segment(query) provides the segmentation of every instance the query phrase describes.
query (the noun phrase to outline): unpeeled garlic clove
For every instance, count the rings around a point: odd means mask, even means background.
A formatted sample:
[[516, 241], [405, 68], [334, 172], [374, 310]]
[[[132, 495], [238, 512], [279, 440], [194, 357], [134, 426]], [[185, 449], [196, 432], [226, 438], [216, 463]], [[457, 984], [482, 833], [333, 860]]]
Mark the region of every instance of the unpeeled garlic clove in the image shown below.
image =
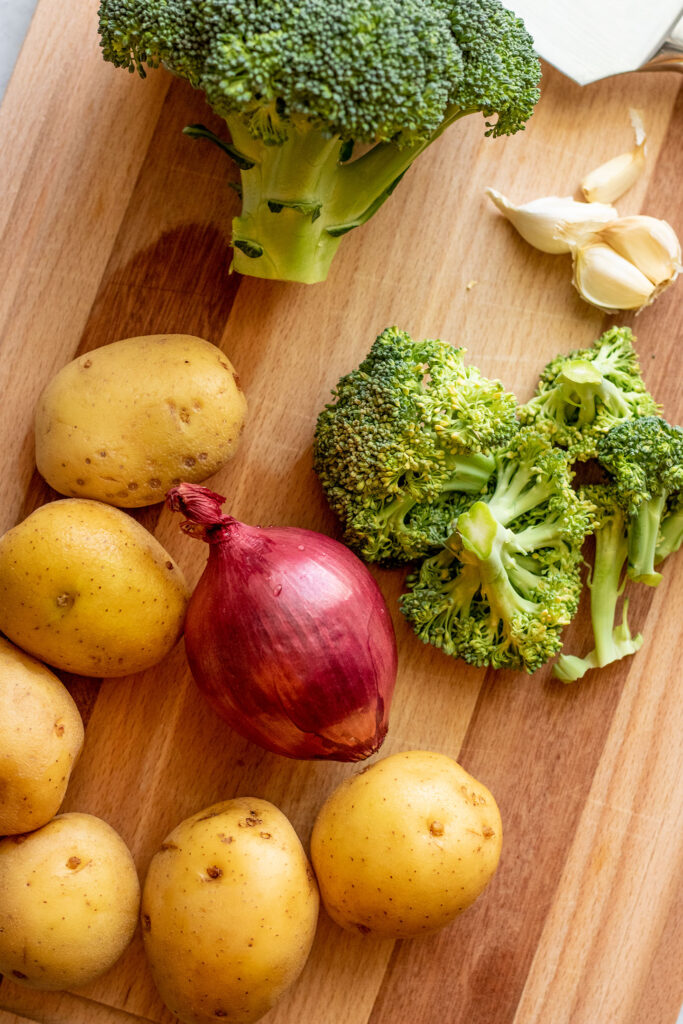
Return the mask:
[[588, 174], [581, 183], [581, 189], [588, 202], [611, 203], [620, 197], [633, 185], [644, 169], [646, 152], [646, 135], [642, 119], [638, 111], [630, 110], [630, 116], [635, 135], [635, 146], [630, 152], [621, 154], [605, 163]]
[[618, 217], [618, 211], [610, 204], [578, 202], [570, 197], [549, 196], [534, 200], [518, 207], [495, 189], [487, 188], [486, 193], [504, 216], [510, 221], [521, 236], [531, 245], [544, 252], [554, 254], [570, 253], [571, 245], [567, 238], [557, 237], [558, 224], [562, 223], [575, 229], [576, 233], [573, 240], [584, 234], [590, 234], [606, 223]]
[[575, 248], [573, 254], [574, 263], [573, 283], [584, 300], [606, 312], [641, 309], [653, 299], [656, 287], [636, 266], [604, 242], [592, 242]]
[[647, 216], [638, 215], [618, 219], [607, 224], [595, 234], [598, 239], [605, 242], [620, 255], [635, 265], [654, 285], [665, 286], [673, 281], [681, 270], [681, 245], [673, 228], [666, 221]]

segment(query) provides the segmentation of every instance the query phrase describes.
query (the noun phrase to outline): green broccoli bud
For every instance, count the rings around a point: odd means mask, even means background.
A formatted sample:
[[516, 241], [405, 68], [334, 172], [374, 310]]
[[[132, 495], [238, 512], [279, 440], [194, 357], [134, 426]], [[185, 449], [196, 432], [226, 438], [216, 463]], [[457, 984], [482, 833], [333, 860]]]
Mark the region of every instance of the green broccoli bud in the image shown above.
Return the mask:
[[536, 394], [527, 404], [520, 407], [520, 418], [523, 423], [533, 425], [548, 436], [552, 443], [568, 450], [572, 458], [583, 461], [596, 456], [598, 441], [615, 425], [633, 417], [656, 415], [660, 408], [644, 386], [630, 328], [614, 327], [609, 330], [590, 348], [577, 350], [557, 357], [548, 363], [541, 376]]
[[393, 564], [410, 561], [443, 544], [460, 512], [485, 490], [495, 464], [490, 452], [507, 441], [516, 430], [516, 399], [497, 381], [488, 380], [475, 368], [464, 364], [463, 351], [438, 340], [415, 341], [397, 328], [388, 328], [377, 338], [362, 364], [340, 380], [334, 392], [335, 399], [319, 415], [314, 438], [314, 466], [328, 501], [345, 528], [345, 540], [367, 560]]

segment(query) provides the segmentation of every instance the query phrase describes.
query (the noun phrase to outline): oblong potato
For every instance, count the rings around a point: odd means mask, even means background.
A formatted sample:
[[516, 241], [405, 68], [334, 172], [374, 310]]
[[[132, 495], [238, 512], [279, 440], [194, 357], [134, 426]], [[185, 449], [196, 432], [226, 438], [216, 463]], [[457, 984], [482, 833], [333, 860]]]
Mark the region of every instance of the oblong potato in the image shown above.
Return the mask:
[[133, 936], [138, 916], [140, 889], [135, 866], [129, 850], [117, 832], [107, 822], [88, 814], [66, 812], [39, 829], [25, 835], [8, 837], [0, 841], [0, 973], [30, 987], [40, 989], [60, 989], [83, 986], [107, 971], [121, 955]]
[[152, 534], [125, 512], [99, 502], [82, 499], [64, 499], [42, 506], [0, 538], [0, 630], [23, 649], [51, 665], [77, 674], [116, 677], [140, 671], [160, 661], [176, 643], [182, 631], [189, 590], [179, 567]]
[[345, 781], [332, 793], [317, 815], [311, 839], [311, 855], [325, 909], [336, 922], [348, 930], [385, 937], [407, 938], [433, 931], [448, 923], [478, 897], [497, 868], [502, 842], [502, 825], [499, 811], [491, 792], [449, 757], [432, 751], [409, 751], [384, 758]]
[[83, 723], [76, 704], [60, 680], [42, 664], [0, 637], [0, 835], [9, 835], [30, 831], [44, 825], [53, 818], [62, 803], [72, 769], [81, 751], [84, 737]]
[[120, 507], [138, 507], [162, 501], [167, 490], [181, 481], [200, 482], [218, 470], [235, 452], [246, 414], [246, 401], [233, 366], [219, 348], [200, 338], [184, 335], [154, 335], [126, 339], [91, 351], [63, 367], [44, 389], [37, 404], [35, 428], [37, 468], [50, 485], [62, 495], [97, 499]]
[[245, 1024], [259, 1019], [294, 981], [305, 965], [316, 929], [319, 900], [316, 881], [295, 830], [281, 811], [267, 801], [252, 797], [229, 800], [209, 807], [178, 825], [153, 857], [143, 889], [141, 913], [144, 946], [157, 987], [166, 1005], [185, 1024], [214, 1024], [224, 1018], [235, 1024]]

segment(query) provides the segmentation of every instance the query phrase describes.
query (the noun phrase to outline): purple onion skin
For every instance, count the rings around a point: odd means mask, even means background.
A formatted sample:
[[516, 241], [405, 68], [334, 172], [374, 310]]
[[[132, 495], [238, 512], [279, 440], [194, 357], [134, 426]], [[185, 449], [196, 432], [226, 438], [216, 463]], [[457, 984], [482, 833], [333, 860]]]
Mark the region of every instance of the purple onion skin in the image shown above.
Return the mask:
[[186, 650], [193, 678], [216, 712], [240, 734], [268, 750], [291, 758], [360, 761], [378, 750], [385, 738], [397, 669], [396, 640], [388, 608], [375, 581], [361, 561], [345, 546], [322, 534], [298, 528], [255, 528], [223, 515], [215, 525], [184, 528], [210, 542], [208, 564], [190, 600], [185, 627]]

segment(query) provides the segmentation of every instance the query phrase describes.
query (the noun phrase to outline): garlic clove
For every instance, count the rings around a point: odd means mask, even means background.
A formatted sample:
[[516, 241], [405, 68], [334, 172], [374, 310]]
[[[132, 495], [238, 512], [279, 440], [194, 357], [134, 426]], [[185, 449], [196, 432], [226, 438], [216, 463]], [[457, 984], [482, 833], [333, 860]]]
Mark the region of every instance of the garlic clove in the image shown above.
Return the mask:
[[635, 137], [635, 146], [630, 152], [621, 154], [605, 163], [588, 174], [581, 183], [581, 189], [588, 202], [611, 203], [620, 197], [633, 185], [644, 169], [646, 152], [646, 135], [641, 116], [636, 110], [629, 110]]
[[681, 245], [673, 228], [666, 221], [647, 216], [631, 216], [620, 218], [607, 224], [596, 233], [597, 237], [638, 268], [654, 285], [665, 286], [673, 281], [681, 270]]
[[621, 310], [637, 310], [648, 304], [654, 296], [656, 287], [639, 269], [604, 242], [594, 242], [575, 248], [573, 253], [574, 263], [573, 283], [584, 300], [606, 312]]
[[604, 224], [618, 217], [618, 211], [610, 204], [580, 202], [568, 197], [551, 196], [533, 200], [523, 205], [517, 206], [495, 189], [487, 188], [486, 193], [502, 214], [510, 221], [521, 236], [531, 245], [544, 252], [554, 254], [570, 253], [571, 247], [568, 239], [557, 237], [557, 228], [560, 223], [573, 226], [581, 235], [592, 233]]

